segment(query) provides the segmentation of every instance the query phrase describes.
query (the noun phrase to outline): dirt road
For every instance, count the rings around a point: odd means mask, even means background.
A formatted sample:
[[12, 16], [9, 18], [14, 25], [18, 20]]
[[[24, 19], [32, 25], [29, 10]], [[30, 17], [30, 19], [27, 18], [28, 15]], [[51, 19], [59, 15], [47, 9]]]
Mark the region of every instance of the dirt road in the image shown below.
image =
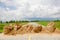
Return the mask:
[[9, 35], [11, 36], [0, 34], [0, 40], [60, 40], [60, 34], [48, 34], [40, 33], [38, 34], [30, 34], [18, 35], [13, 35], [15, 36]]

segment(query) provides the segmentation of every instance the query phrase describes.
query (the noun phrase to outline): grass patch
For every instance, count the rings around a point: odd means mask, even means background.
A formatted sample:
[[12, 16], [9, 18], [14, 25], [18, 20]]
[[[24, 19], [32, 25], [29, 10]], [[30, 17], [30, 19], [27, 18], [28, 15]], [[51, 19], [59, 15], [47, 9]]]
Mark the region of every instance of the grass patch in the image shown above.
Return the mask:
[[41, 22], [36, 22], [42, 25], [46, 26], [49, 22], [43, 21], [39, 21]]

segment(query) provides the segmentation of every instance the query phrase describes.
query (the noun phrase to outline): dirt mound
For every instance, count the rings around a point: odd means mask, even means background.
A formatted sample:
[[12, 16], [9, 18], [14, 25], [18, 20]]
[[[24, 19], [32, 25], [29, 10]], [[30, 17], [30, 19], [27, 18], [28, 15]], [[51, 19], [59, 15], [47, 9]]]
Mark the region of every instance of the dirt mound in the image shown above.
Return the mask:
[[54, 32], [56, 28], [55, 27], [55, 23], [54, 22], [50, 22], [50, 24], [49, 22], [46, 28], [47, 32]]
[[37, 33], [41, 31], [42, 29], [42, 28], [39, 24], [35, 23], [29, 23], [24, 25], [21, 27], [22, 28], [17, 31], [18, 35], [20, 33], [24, 34], [22, 33]]
[[38, 27], [34, 27], [32, 31], [35, 33], [37, 33], [41, 32], [42, 28], [43, 27], [39, 25]]
[[17, 30], [21, 28], [21, 25], [17, 24], [10, 24], [7, 26], [5, 26], [3, 30], [4, 34], [9, 34], [7, 35], [12, 34], [10, 35], [16, 34]]
[[56, 29], [55, 27], [55, 23], [53, 22], [48, 23], [48, 25], [46, 26], [44, 26], [34, 22], [31, 22], [24, 25], [18, 24], [9, 24], [9, 25], [4, 27], [4, 34], [15, 35], [15, 34], [19, 34], [32, 33], [38, 33], [43, 32], [43, 33], [47, 32], [50, 33], [55, 32], [59, 32], [60, 34], [60, 30]]
[[7, 34], [13, 30], [14, 29], [10, 26], [5, 26], [4, 29], [4, 34]]

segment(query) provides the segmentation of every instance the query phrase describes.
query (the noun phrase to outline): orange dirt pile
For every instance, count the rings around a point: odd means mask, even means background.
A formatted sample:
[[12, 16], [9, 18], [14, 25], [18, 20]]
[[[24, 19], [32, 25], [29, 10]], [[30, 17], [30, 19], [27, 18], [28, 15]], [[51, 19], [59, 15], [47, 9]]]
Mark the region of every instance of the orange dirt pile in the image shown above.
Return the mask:
[[42, 27], [44, 26], [37, 23], [31, 22], [32, 23], [28, 23], [24, 25], [18, 24], [9, 24], [9, 25], [4, 27], [4, 34], [7, 35], [12, 35], [19, 34], [32, 33], [60, 33], [60, 29], [59, 31], [56, 27], [55, 29], [55, 23], [53, 22], [47, 23], [49, 24], [45, 27], [46, 26]]

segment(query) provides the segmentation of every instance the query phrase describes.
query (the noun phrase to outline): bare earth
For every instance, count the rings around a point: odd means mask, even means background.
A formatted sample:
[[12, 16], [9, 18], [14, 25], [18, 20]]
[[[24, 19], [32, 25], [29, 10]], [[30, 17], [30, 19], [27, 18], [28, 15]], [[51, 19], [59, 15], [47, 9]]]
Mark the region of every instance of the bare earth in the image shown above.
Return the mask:
[[38, 33], [34, 34], [30, 34], [18, 35], [4, 35], [3, 33], [1, 34], [0, 35], [0, 40], [60, 40], [60, 34], [58, 34], [54, 33], [56, 34], [52, 33], [53, 34], [49, 33], [51, 34], [44, 33], [40, 33], [36, 34]]

